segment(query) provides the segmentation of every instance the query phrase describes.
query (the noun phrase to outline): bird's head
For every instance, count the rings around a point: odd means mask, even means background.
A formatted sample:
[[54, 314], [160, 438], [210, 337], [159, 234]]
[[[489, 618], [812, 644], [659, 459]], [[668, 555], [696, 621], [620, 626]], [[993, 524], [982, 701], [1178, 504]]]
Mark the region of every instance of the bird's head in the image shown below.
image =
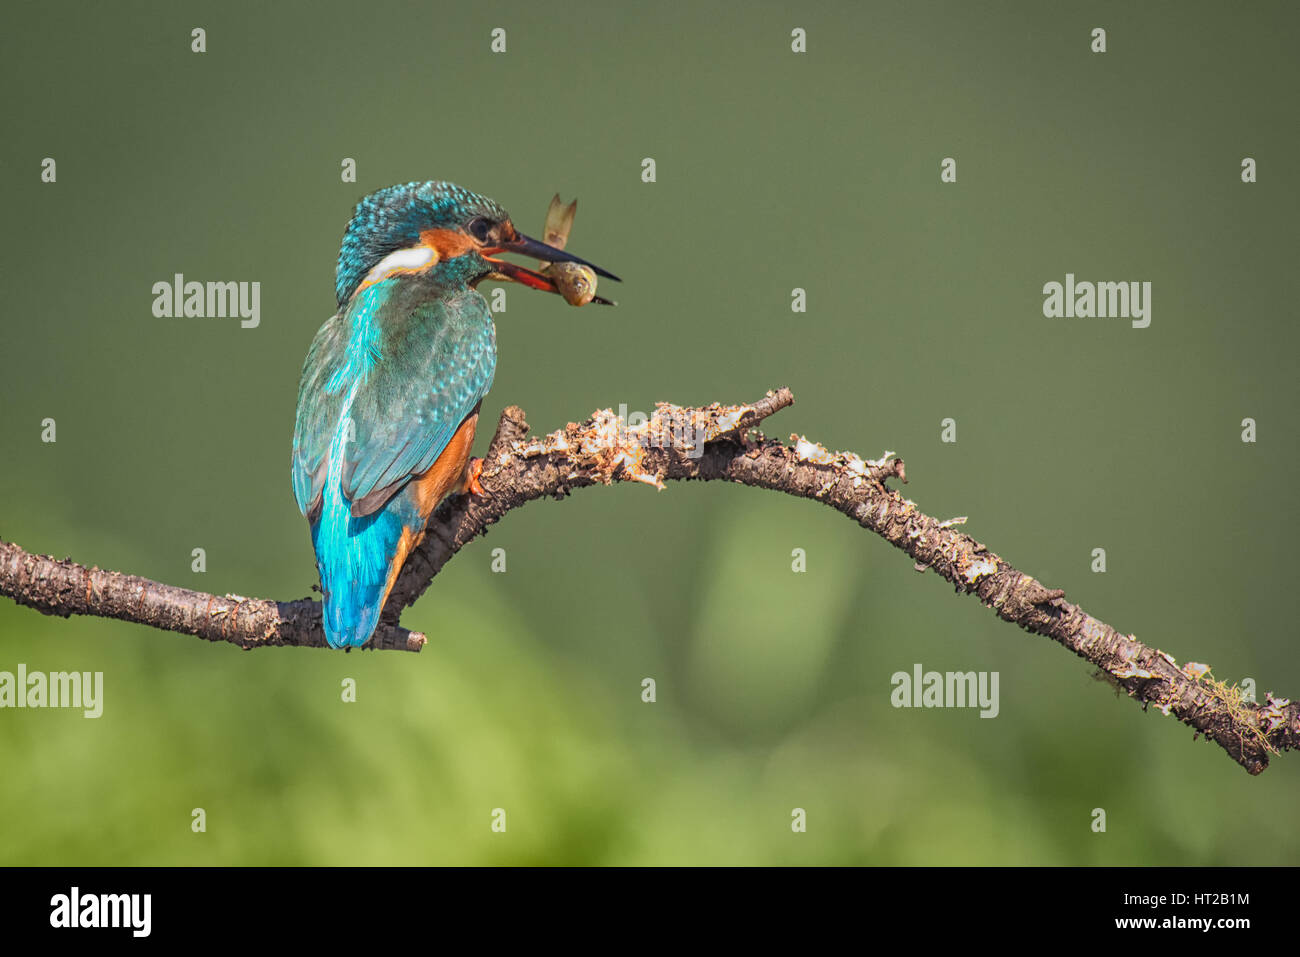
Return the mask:
[[336, 295], [341, 306], [361, 288], [402, 273], [432, 273], [443, 286], [472, 285], [487, 277], [518, 282], [543, 291], [558, 292], [555, 283], [543, 274], [495, 257], [503, 253], [515, 253], [550, 262], [573, 262], [588, 266], [601, 276], [617, 280], [616, 276], [580, 258], [529, 237], [517, 231], [506, 212], [491, 199], [444, 181], [430, 181], [387, 187], [361, 199], [346, 230], [339, 253], [336, 277]]

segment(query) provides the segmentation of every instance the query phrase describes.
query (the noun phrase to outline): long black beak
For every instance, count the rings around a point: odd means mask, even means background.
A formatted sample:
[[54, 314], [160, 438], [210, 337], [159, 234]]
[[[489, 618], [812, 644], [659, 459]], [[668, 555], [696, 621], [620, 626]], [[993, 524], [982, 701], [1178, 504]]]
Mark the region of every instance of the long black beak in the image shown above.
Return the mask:
[[516, 238], [497, 247], [501, 251], [522, 254], [546, 262], [571, 262], [586, 266], [591, 269], [599, 276], [616, 281], [622, 281], [619, 277], [600, 267], [586, 260], [520, 233], [516, 233]]

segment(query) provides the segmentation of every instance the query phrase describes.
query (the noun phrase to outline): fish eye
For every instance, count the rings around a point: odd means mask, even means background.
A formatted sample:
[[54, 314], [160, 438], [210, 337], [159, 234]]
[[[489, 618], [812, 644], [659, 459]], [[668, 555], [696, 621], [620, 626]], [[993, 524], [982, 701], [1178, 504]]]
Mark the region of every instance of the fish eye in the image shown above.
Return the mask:
[[479, 242], [486, 242], [489, 237], [492, 225], [486, 218], [480, 217], [473, 220], [468, 224], [467, 229], [468, 233]]

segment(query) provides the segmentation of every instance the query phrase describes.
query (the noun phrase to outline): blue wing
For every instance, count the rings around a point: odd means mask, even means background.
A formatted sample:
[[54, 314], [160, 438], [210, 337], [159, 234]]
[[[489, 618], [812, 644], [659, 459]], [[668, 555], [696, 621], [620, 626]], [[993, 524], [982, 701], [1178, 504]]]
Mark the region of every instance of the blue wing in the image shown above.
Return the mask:
[[496, 357], [494, 329], [485, 299], [472, 290], [450, 299], [418, 303], [395, 322], [394, 310], [402, 305], [390, 282], [362, 291], [346, 314], [334, 316], [320, 328], [308, 353], [300, 382], [292, 464], [293, 489], [300, 511], [309, 517], [319, 504], [329, 466], [330, 448], [340, 428], [348, 429], [343, 446], [342, 485], [354, 515], [372, 512], [413, 476], [426, 471], [446, 447], [457, 427], [491, 389]]
[[410, 478], [428, 470], [446, 448], [456, 430], [487, 393], [494, 377], [496, 354], [494, 328], [485, 299], [473, 290], [458, 297], [424, 304], [399, 331], [385, 342], [385, 353], [352, 403], [351, 413], [355, 426], [355, 442], [348, 444], [342, 475], [343, 485], [354, 515], [369, 514]]

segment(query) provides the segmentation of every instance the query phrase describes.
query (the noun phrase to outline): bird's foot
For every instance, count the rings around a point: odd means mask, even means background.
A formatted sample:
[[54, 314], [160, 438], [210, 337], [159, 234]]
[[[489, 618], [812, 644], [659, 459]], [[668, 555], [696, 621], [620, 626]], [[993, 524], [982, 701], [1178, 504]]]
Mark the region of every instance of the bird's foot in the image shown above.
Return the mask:
[[489, 493], [484, 490], [479, 480], [483, 469], [483, 459], [475, 456], [467, 462], [460, 492], [467, 492], [473, 496], [490, 497]]

